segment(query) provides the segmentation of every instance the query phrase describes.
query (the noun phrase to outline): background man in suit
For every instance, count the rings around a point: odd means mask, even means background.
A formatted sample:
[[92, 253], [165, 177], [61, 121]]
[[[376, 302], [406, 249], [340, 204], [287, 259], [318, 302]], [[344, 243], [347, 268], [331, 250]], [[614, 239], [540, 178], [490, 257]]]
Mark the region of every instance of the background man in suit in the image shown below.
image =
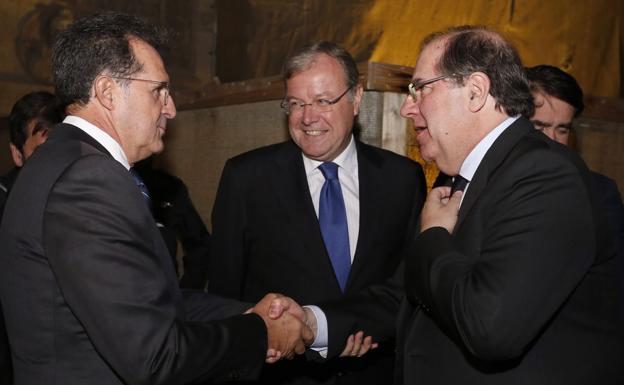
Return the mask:
[[410, 93], [401, 110], [402, 115], [412, 120], [423, 157], [436, 162], [441, 171], [454, 177], [454, 186], [463, 179], [464, 194], [443, 186], [432, 190], [421, 213], [421, 231], [405, 264], [407, 299], [400, 315], [399, 334], [399, 380], [404, 383], [449, 384], [554, 384], [616, 384], [624, 381], [621, 359], [623, 352], [621, 321], [617, 315], [616, 247], [605, 228], [585, 164], [571, 151], [536, 131], [526, 117], [533, 115], [533, 101], [526, 76], [516, 51], [498, 34], [479, 27], [458, 27], [425, 39], [409, 88]]
[[[63, 119], [63, 111], [54, 95], [48, 92], [41, 91], [27, 94], [22, 97], [13, 105], [9, 117], [10, 150], [15, 166], [8, 174], [0, 177], [0, 222], [9, 193], [25, 161], [31, 156], [35, 149], [47, 139], [50, 129]], [[12, 368], [8, 340], [0, 306], [0, 385], [12, 384]]]
[[7, 174], [0, 177], [0, 219], [4, 208], [9, 192], [21, 168], [37, 147], [47, 139], [51, 128], [64, 118], [63, 110], [54, 94], [43, 91], [26, 94], [13, 105], [9, 117], [9, 131], [10, 139], [9, 148], [15, 167]]
[[[404, 247], [415, 230], [415, 223], [425, 195], [424, 177], [420, 165], [406, 158], [362, 143], [353, 136], [354, 122], [359, 110], [363, 92], [355, 62], [348, 52], [332, 43], [322, 42], [302, 49], [286, 61], [283, 73], [287, 92], [282, 105], [287, 114], [291, 141], [257, 149], [228, 160], [224, 168], [212, 215], [212, 245], [209, 286], [210, 291], [248, 301], [255, 301], [269, 292], [283, 292], [302, 304], [315, 304], [348, 298], [350, 294], [384, 280], [394, 272], [401, 259]], [[322, 366], [308, 362], [283, 362], [265, 370], [263, 381], [268, 384], [291, 383], [341, 383], [378, 384], [391, 382], [394, 346], [387, 344], [357, 360], [342, 358]], [[333, 182], [338, 182], [338, 212], [334, 218], [341, 225], [325, 233], [329, 202], [328, 191], [336, 187]], [[396, 314], [380, 311], [383, 326], [393, 329]], [[325, 167], [337, 168], [338, 181], [326, 173]], [[361, 339], [360, 335], [348, 340], [352, 346], [360, 345]], [[343, 350], [346, 335], [339, 345], [328, 346], [339, 352]], [[319, 337], [313, 346], [327, 346], [325, 337]], [[339, 242], [331, 236], [340, 233], [344, 235]], [[342, 255], [335, 247], [337, 243], [342, 247]], [[358, 354], [356, 349], [344, 353]]]
[[[535, 112], [531, 119], [535, 127], [552, 139], [566, 146], [570, 146], [570, 136], [573, 120], [581, 115], [584, 109], [583, 92], [574, 77], [558, 68], [550, 65], [539, 65], [527, 69], [527, 74], [535, 104]], [[591, 177], [594, 188], [601, 198], [600, 202], [609, 222], [609, 228], [615, 239], [619, 241], [621, 258], [621, 248], [624, 237], [624, 207], [622, 203], [620, 192], [615, 181], [597, 172], [591, 171]]]
[[[180, 287], [184, 289], [204, 290], [207, 284], [208, 274], [208, 257], [210, 249], [210, 235], [205, 225], [193, 204], [187, 188], [183, 181], [175, 176], [158, 169], [152, 167], [153, 156], [137, 163], [133, 167], [144, 182], [149, 192], [152, 213], [164, 239], [173, 261], [176, 272], [180, 278]], [[180, 243], [183, 254], [178, 259], [178, 242]]]
[[[110, 13], [79, 19], [58, 36], [53, 53], [53, 75], [57, 94], [69, 114], [23, 168], [8, 201], [0, 235], [0, 290], [12, 352], [16, 384], [187, 384], [203, 380], [252, 378], [259, 372], [269, 346], [289, 357], [294, 351], [302, 352], [307, 328], [291, 316], [275, 321], [268, 319], [267, 298], [252, 309], [253, 314], [239, 315], [248, 305], [210, 297], [202, 292], [181, 294], [169, 254], [137, 183], [128, 172], [130, 165], [162, 149], [167, 120], [176, 116], [175, 104], [169, 93], [169, 78], [157, 49], [162, 41], [156, 30], [135, 17]], [[217, 322], [207, 322], [213, 317], [229, 317]]]

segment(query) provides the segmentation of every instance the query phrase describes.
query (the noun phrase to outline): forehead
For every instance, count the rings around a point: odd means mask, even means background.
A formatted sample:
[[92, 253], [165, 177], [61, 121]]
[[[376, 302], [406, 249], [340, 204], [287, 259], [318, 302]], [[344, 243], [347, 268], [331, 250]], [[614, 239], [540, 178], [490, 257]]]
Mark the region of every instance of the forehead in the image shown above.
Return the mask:
[[536, 107], [534, 117], [535, 119], [542, 120], [552, 123], [564, 124], [572, 122], [574, 114], [574, 107], [568, 103], [562, 100], [540, 91], [533, 92], [534, 102]]
[[141, 73], [152, 76], [150, 80], [167, 81], [168, 77], [163, 61], [159, 54], [151, 45], [140, 39], [132, 38], [129, 41], [135, 57], [143, 66]]
[[441, 56], [444, 50], [446, 40], [439, 39], [432, 42], [425, 46], [422, 50], [417, 61], [412, 79], [415, 81], [428, 79], [438, 75], [437, 68], [440, 56]]
[[308, 66], [303, 70], [295, 73], [291, 78], [286, 81], [287, 94], [299, 87], [310, 87], [315, 88], [317, 92], [322, 92], [334, 90], [346, 86], [347, 80], [343, 68], [337, 60], [325, 54], [318, 54], [313, 58]]

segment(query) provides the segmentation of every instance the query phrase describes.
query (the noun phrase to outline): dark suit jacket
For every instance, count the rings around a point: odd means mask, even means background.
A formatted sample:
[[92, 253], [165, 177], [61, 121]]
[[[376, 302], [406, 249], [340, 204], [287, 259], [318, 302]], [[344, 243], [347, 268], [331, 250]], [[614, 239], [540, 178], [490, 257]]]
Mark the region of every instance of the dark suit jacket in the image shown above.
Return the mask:
[[[212, 242], [209, 291], [252, 302], [269, 292], [284, 293], [302, 304], [321, 304], [326, 301], [339, 300], [385, 279], [393, 273], [400, 261], [407, 236], [412, 233], [425, 195], [425, 184], [421, 166], [407, 158], [356, 141], [358, 164], [360, 203], [360, 225], [358, 242], [345, 294], [341, 292], [324, 245], [309, 190], [300, 149], [293, 142], [289, 141], [248, 152], [228, 160], [224, 169], [212, 215]], [[273, 384], [295, 378], [300, 382], [308, 379], [326, 381], [333, 378], [343, 383], [373, 384], [391, 381], [391, 362], [376, 363], [383, 354], [376, 352], [361, 360], [345, 359], [322, 366], [312, 363], [286, 362], [265, 371], [265, 382]], [[383, 321], [392, 329], [395, 319], [395, 314], [384, 314]], [[343, 350], [346, 337], [330, 348]]]
[[606, 222], [599, 209], [599, 201], [592, 190], [589, 173], [582, 161], [571, 151], [534, 130], [528, 120], [520, 118], [498, 138], [484, 157], [466, 191], [453, 235], [441, 228], [428, 229], [417, 237], [412, 253], [406, 260], [406, 289], [409, 300], [404, 302], [399, 325], [399, 383], [410, 384], [620, 384], [624, 382], [622, 323], [617, 314], [618, 293], [615, 243], [606, 228]]
[[150, 158], [134, 165], [134, 169], [139, 173], [149, 191], [152, 204], [152, 212], [171, 255], [177, 272], [181, 271], [177, 264], [177, 243], [180, 242], [184, 253], [182, 258], [184, 274], [180, 277], [180, 288], [203, 290], [207, 285], [208, 255], [210, 247], [210, 235], [192, 202], [187, 189], [182, 180], [161, 170], [152, 169]]
[[[0, 306], [0, 385], [9, 385], [13, 383], [13, 378], [12, 367], [9, 344], [5, 326], [1, 304]], [[9, 193], [21, 168], [14, 167], [8, 174], [0, 177], [0, 223]]]
[[208, 379], [253, 378], [261, 368], [266, 351], [266, 330], [263, 322], [258, 316], [234, 316], [218, 322], [207, 322], [209, 318], [235, 314], [242, 309], [240, 305], [209, 298], [203, 293], [189, 294], [186, 300], [180, 291], [171, 260], [153, 219], [129, 173], [96, 142], [76, 127], [63, 124], [56, 127], [48, 141], [39, 148], [22, 170], [9, 198], [0, 234], [0, 244], [4, 245], [0, 255], [0, 291], [12, 350], [16, 384], [77, 384], [185, 384]]

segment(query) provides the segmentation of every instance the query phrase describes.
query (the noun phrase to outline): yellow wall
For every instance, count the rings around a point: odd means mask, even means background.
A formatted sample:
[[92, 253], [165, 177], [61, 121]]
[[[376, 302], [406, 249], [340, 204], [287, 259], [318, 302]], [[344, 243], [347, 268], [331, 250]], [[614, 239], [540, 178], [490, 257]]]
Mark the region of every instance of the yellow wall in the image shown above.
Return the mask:
[[379, 39], [369, 60], [413, 66], [417, 58], [419, 41], [429, 33], [449, 26], [467, 24], [482, 24], [492, 27], [506, 35], [517, 47], [526, 66], [549, 64], [557, 66], [569, 72], [576, 77], [586, 94], [601, 96], [618, 96], [620, 87], [620, 1], [607, 0], [559, 1], [549, 0], [502, 1], [482, 0], [465, 1], [441, 0], [427, 2], [408, 0], [377, 0], [361, 23], [353, 26], [352, 35], [347, 39], [348, 44], [357, 45], [360, 36], [370, 35], [374, 31], [380, 31]]
[[598, 96], [620, 96], [620, 67], [621, 33], [620, 21], [624, 10], [620, 0], [344, 0], [218, 0], [217, 74], [223, 82], [277, 75], [285, 57], [304, 44], [319, 40], [332, 40], [346, 47], [358, 62], [375, 61], [392, 64], [413, 66], [418, 55], [419, 44], [423, 37], [432, 32], [456, 25], [473, 24], [487, 25], [506, 35], [517, 47], [526, 65], [549, 64], [563, 68], [578, 79], [586, 94]]

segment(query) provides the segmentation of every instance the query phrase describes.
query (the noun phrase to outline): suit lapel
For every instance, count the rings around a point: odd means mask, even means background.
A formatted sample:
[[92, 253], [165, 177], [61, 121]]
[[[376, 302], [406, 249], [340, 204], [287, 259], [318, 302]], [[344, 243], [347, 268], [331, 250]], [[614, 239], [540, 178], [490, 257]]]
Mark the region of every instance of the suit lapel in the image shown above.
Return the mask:
[[360, 215], [358, 239], [348, 282], [347, 289], [350, 285], [352, 280], [359, 275], [359, 273], [369, 265], [368, 260], [371, 258], [377, 258], [380, 256], [373, 256], [366, 251], [372, 249], [371, 243], [375, 238], [375, 227], [378, 222], [378, 218], [383, 218], [383, 213], [379, 212], [384, 209], [375, 203], [382, 202], [389, 197], [382, 197], [383, 187], [378, 185], [383, 179], [380, 174], [380, 163], [381, 159], [360, 142], [356, 141], [357, 156], [358, 162], [359, 204], [359, 211]]
[[99, 142], [82, 130], [76, 126], [64, 123], [59, 123], [61, 124], [56, 125], [53, 130], [49, 140], [76, 140], [87, 144], [95, 148], [99, 151], [105, 154], [111, 155]]
[[305, 251], [305, 255], [300, 255], [301, 263], [307, 265], [311, 271], [322, 269], [321, 277], [327, 277], [325, 282], [317, 282], [317, 284], [328, 286], [335, 286], [335, 290], [341, 291], [325, 247], [310, 192], [300, 149], [291, 141], [279, 148], [280, 153], [274, 158], [274, 167], [276, 171], [270, 180], [278, 200], [283, 207], [283, 212], [287, 213], [290, 217], [289, 223], [296, 228], [297, 238], [288, 241], [293, 242], [299, 242]]
[[476, 171], [469, 185], [465, 196], [460, 208], [458, 219], [454, 232], [459, 228], [484, 189], [485, 189], [493, 172], [501, 165], [512, 149], [520, 139], [522, 137], [534, 129], [529, 121], [521, 117], [509, 126], [494, 142], [483, 158]]

